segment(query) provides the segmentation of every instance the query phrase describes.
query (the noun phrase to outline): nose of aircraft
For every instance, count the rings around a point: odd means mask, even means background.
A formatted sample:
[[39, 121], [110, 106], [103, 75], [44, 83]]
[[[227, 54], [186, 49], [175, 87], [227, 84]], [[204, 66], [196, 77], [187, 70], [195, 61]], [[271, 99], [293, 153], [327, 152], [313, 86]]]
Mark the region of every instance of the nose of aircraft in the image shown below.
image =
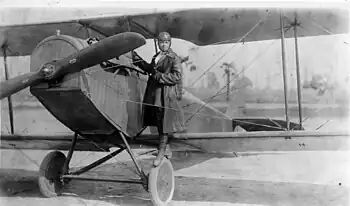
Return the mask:
[[147, 40], [142, 35], [132, 32], [127, 32], [119, 34], [113, 35], [79, 51], [78, 52], [63, 59], [51, 63], [45, 64], [38, 72], [32, 72], [18, 76], [0, 83], [0, 99], [5, 98], [29, 86], [32, 86], [46, 80], [51, 80], [66, 74], [77, 72], [113, 58], [121, 55], [137, 48], [145, 44]]

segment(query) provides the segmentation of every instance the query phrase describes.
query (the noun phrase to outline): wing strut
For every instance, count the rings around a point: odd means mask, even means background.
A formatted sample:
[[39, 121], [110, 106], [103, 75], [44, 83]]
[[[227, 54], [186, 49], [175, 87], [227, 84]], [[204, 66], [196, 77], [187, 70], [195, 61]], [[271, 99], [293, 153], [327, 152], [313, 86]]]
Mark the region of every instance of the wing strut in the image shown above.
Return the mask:
[[302, 126], [302, 116], [301, 99], [301, 86], [300, 73], [299, 56], [298, 44], [297, 33], [297, 28], [298, 24], [297, 19], [297, 12], [295, 12], [295, 20], [293, 24], [294, 28], [295, 47], [295, 51], [296, 65], [297, 85], [297, 90], [298, 102], [299, 118], [299, 122], [301, 128]]
[[[14, 125], [13, 112], [13, 108], [12, 99], [10, 95], [8, 98], [8, 106], [9, 112], [10, 126], [11, 134], [14, 134]], [[5, 75], [5, 79], [8, 80], [9, 78], [8, 66], [7, 61], [6, 45], [4, 45], [1, 47], [3, 54], [4, 63]]]
[[280, 22], [281, 36], [281, 40], [282, 58], [283, 76], [284, 88], [285, 106], [285, 113], [286, 117], [287, 129], [288, 131], [290, 129], [288, 111], [288, 93], [287, 72], [285, 54], [285, 50], [284, 31], [284, 22], [282, 10], [280, 10]]

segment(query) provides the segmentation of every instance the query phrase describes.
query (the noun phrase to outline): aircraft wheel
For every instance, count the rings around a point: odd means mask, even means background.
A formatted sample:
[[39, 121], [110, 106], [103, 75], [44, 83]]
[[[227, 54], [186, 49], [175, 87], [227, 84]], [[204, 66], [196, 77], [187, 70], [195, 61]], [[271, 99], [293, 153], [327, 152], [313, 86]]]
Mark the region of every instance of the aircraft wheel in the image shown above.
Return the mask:
[[148, 179], [148, 190], [151, 196], [152, 201], [153, 205], [158, 206], [166, 206], [172, 199], [174, 193], [175, 187], [175, 182], [174, 171], [171, 162], [166, 158], [164, 158], [160, 165], [156, 167], [153, 167], [150, 171]]
[[61, 181], [61, 177], [64, 164], [66, 157], [62, 152], [58, 151], [55, 151], [48, 153], [45, 157], [40, 166], [39, 177], [38, 181], [40, 190], [42, 194], [46, 197], [55, 197], [61, 195], [61, 190], [63, 186], [63, 182]]

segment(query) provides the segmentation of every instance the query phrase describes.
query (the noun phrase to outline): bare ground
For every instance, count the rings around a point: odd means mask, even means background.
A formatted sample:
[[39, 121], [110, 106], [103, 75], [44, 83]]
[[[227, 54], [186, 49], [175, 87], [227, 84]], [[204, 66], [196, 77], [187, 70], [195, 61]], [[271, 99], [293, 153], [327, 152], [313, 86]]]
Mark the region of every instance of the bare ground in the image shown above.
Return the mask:
[[[190, 168], [183, 169], [176, 171], [176, 189], [172, 205], [202, 205], [206, 204], [215, 205], [327, 205], [349, 205], [349, 187], [350, 183], [347, 170], [349, 163], [348, 152], [306, 152], [302, 153], [265, 154], [250, 156], [243, 156], [235, 158], [211, 159]], [[63, 203], [67, 205], [150, 205], [149, 196], [141, 186], [115, 183], [104, 183], [73, 181], [64, 188], [64, 193], [62, 197], [47, 199], [42, 197], [39, 191], [37, 181], [37, 172], [26, 169], [16, 169], [14, 164], [9, 168], [4, 167], [0, 170], [1, 178], [0, 182], [1, 192], [0, 196], [1, 205], [58, 205]], [[131, 162], [118, 159], [124, 163], [112, 161], [90, 172], [90, 176], [127, 177], [136, 177]], [[145, 169], [149, 164], [150, 160], [143, 160], [142, 164]], [[81, 153], [74, 158], [77, 159], [84, 158], [86, 154]], [[174, 160], [175, 169], [182, 162]], [[7, 151], [2, 151], [2, 155], [6, 156]], [[45, 152], [37, 151], [37, 155]], [[90, 161], [97, 157], [91, 156]]]

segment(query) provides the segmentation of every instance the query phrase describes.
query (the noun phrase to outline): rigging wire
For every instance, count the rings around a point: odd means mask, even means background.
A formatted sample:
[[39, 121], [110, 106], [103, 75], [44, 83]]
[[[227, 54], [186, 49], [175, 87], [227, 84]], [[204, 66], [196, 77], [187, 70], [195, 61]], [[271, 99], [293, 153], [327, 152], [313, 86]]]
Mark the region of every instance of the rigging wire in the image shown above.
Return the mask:
[[[205, 104], [202, 104], [202, 108], [207, 105], [208, 102], [209, 102], [216, 97], [227, 93], [225, 92], [221, 92], [223, 93], [217, 93], [213, 96], [206, 99], [199, 99]], [[274, 123], [274, 124], [279, 127], [272, 127], [268, 125], [264, 125], [253, 123], [249, 123], [254, 125], [255, 124], [258, 126], [264, 126], [273, 128], [277, 129], [281, 129], [283, 127], [282, 126], [270, 118], [265, 116], [263, 117]], [[202, 113], [198, 112], [197, 114], [203, 116], [208, 116], [213, 117], [217, 119], [231, 119], [227, 117], [215, 116], [209, 115], [211, 114]], [[151, 104], [143, 103], [125, 99], [123, 98], [119, 98], [119, 99], [133, 103], [141, 104], [150, 106], [154, 106]], [[201, 104], [201, 102], [191, 102], [181, 107], [184, 108], [197, 104]], [[168, 109], [180, 112], [184, 110], [179, 109], [176, 109], [167, 107], [159, 106], [160, 107], [166, 109]], [[96, 69], [95, 71], [87, 73], [87, 74], [91, 75], [97, 72], [101, 72], [105, 70], [103, 69]], [[116, 90], [111, 86], [107, 84], [109, 83], [105, 83], [106, 85], [107, 86], [114, 90]], [[238, 88], [232, 88], [235, 89], [240, 89], [245, 87], [246, 85], [243, 86]], [[192, 112], [193, 113], [185, 112], [188, 114], [196, 114]], [[209, 100], [206, 104], [205, 100]], [[96, 81], [97, 79], [93, 77]], [[110, 67], [108, 68], [112, 68], [114, 67]], [[238, 120], [236, 121], [240, 121], [242, 120]], [[249, 122], [245, 122], [243, 123], [247, 123]], [[221, 114], [225, 115], [224, 113]], [[233, 78], [232, 82], [234, 80]], [[214, 109], [216, 109], [215, 106]]]
[[[152, 104], [146, 103], [138, 101], [134, 101], [129, 99], [121, 98], [117, 98], [120, 100], [126, 101], [132, 103], [144, 105], [151, 106], [155, 106]], [[224, 119], [223, 117], [210, 115], [211, 114], [202, 113], [198, 113], [196, 114], [201, 115], [211, 117], [218, 119]], [[163, 106], [157, 106], [157, 107], [169, 110], [178, 111], [184, 111], [179, 109]], [[113, 86], [106, 82], [104, 82], [104, 85], [112, 89], [116, 94], [120, 96], [118, 93], [118, 92]], [[93, 79], [97, 80], [98, 79], [92, 76]], [[196, 102], [197, 104], [201, 104], [201, 102]], [[225, 119], [229, 119], [230, 118], [225, 118]], [[188, 113], [187, 111], [186, 113]]]
[[[277, 126], [282, 129], [283, 127], [272, 119], [266, 116], [262, 116], [272, 122]], [[193, 105], [197, 103], [195, 102], [191, 103], [190, 103], [183, 106], [182, 108], [185, 108]], [[248, 85], [245, 85], [239, 88], [231, 87], [234, 89], [230, 89], [230, 91], [234, 90], [238, 90], [243, 88], [247, 86]], [[226, 91], [221, 93], [217, 96], [225, 95], [224, 94], [226, 95]], [[210, 100], [211, 97], [210, 97], [206, 99], [201, 100], [203, 101]], [[258, 109], [255, 111], [263, 111], [263, 109]], [[242, 121], [240, 120], [236, 120], [235, 118], [235, 121]], [[266, 126], [268, 125], [263, 125]]]
[[[229, 83], [230, 83], [236, 79], [239, 75], [250, 67], [254, 62], [270, 48], [276, 41], [275, 39], [273, 42], [266, 47], [264, 51], [260, 52], [248, 65], [248, 66], [243, 69], [234, 76], [235, 77], [231, 79]], [[206, 102], [205, 105], [198, 109], [197, 112], [199, 112], [208, 102], [216, 97], [220, 92], [226, 88], [228, 84], [225, 84], [217, 93], [213, 95], [211, 99]], [[190, 117], [186, 122], [192, 118], [193, 118], [193, 117], [196, 113]]]
[[[310, 19], [305, 17], [304, 15], [299, 15], [298, 13], [298, 16], [308, 21], [314, 25], [315, 26], [322, 30], [328, 34], [333, 35], [337, 35], [333, 33], [319, 24], [314, 21]], [[348, 45], [350, 44], [346, 41], [343, 41], [343, 44], [344, 42], [347, 46]], [[302, 27], [304, 30], [308, 30], [306, 29]]]
[[[222, 114], [222, 116], [218, 116], [210, 114], [205, 113], [201, 113], [199, 109], [195, 112], [190, 112], [182, 110], [183, 109], [172, 108], [164, 106], [158, 106], [161, 108], [168, 109], [166, 110], [171, 110], [179, 112], [183, 112], [186, 114], [191, 115], [191, 119], [192, 117], [198, 115], [196, 116], [208, 117], [216, 119], [225, 120], [231, 120], [231, 118], [230, 118], [216, 109], [209, 105], [205, 102], [196, 102], [196, 104], [201, 104], [200, 110], [201, 109], [206, 106], [207, 106], [211, 109], [213, 109], [219, 113], [217, 114]], [[150, 104], [138, 101], [134, 101], [129, 99], [122, 98], [119, 98], [117, 99], [132, 103], [144, 105], [153, 106], [153, 104]], [[104, 82], [105, 86], [106, 86], [110, 88], [118, 95], [118, 91], [113, 86], [108, 83], [108, 81], [106, 81]], [[250, 124], [260, 126], [264, 126], [277, 129], [281, 129], [281, 127], [276, 127], [254, 123], [250, 123]], [[96, 80], [98, 79], [92, 75], [89, 74], [90, 77]], [[274, 42], [267, 47], [263, 52], [265, 52]], [[247, 68], [254, 62], [257, 58], [255, 58]], [[248, 123], [249, 122], [238, 120], [239, 121], [246, 123]], [[189, 119], [185, 122], [187, 123], [189, 120]], [[104, 70], [99, 70], [100, 72]], [[259, 54], [258, 58], [260, 56]], [[272, 121], [274, 120], [269, 120]]]
[[[308, 18], [301, 14], [299, 14], [298, 17], [300, 17], [309, 22], [323, 31], [328, 34], [333, 35], [337, 35], [327, 29], [323, 26], [317, 23], [313, 20]], [[325, 123], [316, 128], [316, 130], [319, 130], [321, 128], [331, 120], [327, 120]], [[312, 117], [313, 116], [308, 116], [310, 117], [306, 117], [302, 122], [303, 122]], [[342, 42], [347, 45], [349, 45], [349, 43], [348, 42], [343, 40]], [[304, 30], [309, 32], [309, 30], [303, 27], [301, 27], [303, 30], [304, 28]], [[320, 109], [316, 109], [316, 111], [321, 109], [319, 108]]]
[[234, 43], [232, 47], [228, 50], [220, 57], [209, 67], [189, 86], [191, 87], [196, 83], [214, 66], [221, 60], [239, 43], [247, 37], [252, 31], [259, 26], [262, 26], [264, 21], [266, 20], [269, 15], [267, 15], [264, 19], [260, 19], [248, 32], [244, 35], [235, 43]]
[[[248, 86], [250, 84], [246, 84], [240, 87], [231, 87], [230, 91], [239, 90], [244, 88]], [[192, 102], [194, 103], [189, 103], [183, 106], [182, 107], [182, 108], [186, 108], [193, 105], [194, 104], [196, 104], [196, 102]], [[203, 99], [200, 100], [204, 102], [206, 101], [210, 101], [212, 97], [211, 95], [210, 97]], [[226, 95], [226, 90], [225, 92], [220, 93], [216, 96]]]
[[[89, 75], [91, 75], [97, 72], [102, 72], [109, 69], [114, 68], [117, 66], [112, 66], [110, 67], [109, 67], [102, 69], [99, 68], [94, 70], [95, 71], [91, 71], [85, 72]], [[217, 96], [213, 97], [212, 96], [206, 99], [200, 99], [200, 101], [204, 101], [204, 104], [207, 99], [208, 101], [208, 102], [214, 98], [221, 95], [226, 94], [226, 91], [218, 94], [214, 94]], [[205, 116], [208, 116], [220, 119], [224, 119], [223, 118], [218, 116], [214, 116], [204, 113], [197, 113], [197, 114]], [[181, 107], [184, 108], [197, 104], [200, 104], [200, 102], [191, 102], [193, 103], [189, 103]], [[135, 102], [131, 100], [122, 99], [121, 97], [121, 100], [130, 101], [128, 102], [142, 104], [150, 106], [152, 106], [153, 105], [139, 102]], [[161, 108], [168, 109], [169, 109], [177, 111], [181, 111], [182, 110], [172, 108], [164, 107]], [[248, 85], [243, 85], [245, 86], [235, 88], [234, 86], [231, 90], [233, 89], [237, 89], [238, 90], [247, 86]], [[113, 89], [115, 89], [111, 86], [107, 84], [109, 83], [105, 83], [106, 85], [107, 86]], [[93, 78], [96, 80], [97, 80], [94, 76]], [[121, 66], [123, 66], [122, 64]], [[116, 90], [115, 92], [117, 92]]]
[[[194, 113], [189, 113], [193, 115], [186, 121], [186, 123], [197, 114], [205, 116], [209, 116], [213, 117], [212, 115], [210, 115], [203, 113], [198, 112], [205, 106], [206, 106], [209, 101], [222, 94], [223, 93], [220, 93], [223, 89], [227, 87], [226, 84], [224, 87], [220, 89], [217, 93], [210, 98], [209, 97], [208, 102], [204, 102], [204, 104], [202, 104], [201, 108], [200, 108]], [[259, 53], [253, 61], [243, 70], [238, 73], [230, 82], [234, 81], [239, 75], [241, 73], [245, 70], [249, 68], [251, 65], [253, 63], [260, 57], [262, 53], [266, 51], [276, 40], [270, 44], [264, 51]], [[282, 128], [281, 125], [280, 125], [271, 119], [267, 117], [264, 117], [267, 119], [275, 123], [278, 127], [273, 127], [276, 128], [280, 129]], [[103, 71], [103, 69], [98, 69], [93, 72], [88, 74], [96, 73], [95, 72]], [[169, 109], [179, 111], [178, 109], [164, 107], [162, 108]], [[223, 117], [213, 116], [215, 117], [214, 118], [224, 119]], [[128, 100], [127, 100], [123, 99], [126, 101], [132, 102], [134, 101]], [[191, 104], [196, 104], [196, 102], [195, 102]], [[134, 102], [135, 103], [139, 103], [141, 102]], [[145, 103], [141, 103], [142, 104], [146, 105]], [[225, 120], [227, 118], [226, 116]], [[112, 86], [111, 88], [113, 89]], [[222, 114], [224, 115], [223, 112]], [[264, 125], [267, 126], [269, 125]], [[109, 86], [108, 84], [107, 86]], [[201, 101], [203, 101], [202, 99]]]
[[[335, 34], [331, 32], [325, 28], [313, 21], [302, 16], [301, 17], [309, 21], [319, 28], [323, 30], [324, 31], [329, 34], [333, 35]], [[23, 150], [16, 148], [14, 145], [13, 147], [17, 150], [19, 150], [22, 154], [23, 155], [27, 157], [31, 162], [35, 164], [39, 167], [38, 163], [28, 156], [21, 151]], [[92, 140], [93, 144], [94, 144], [98, 147], [103, 151], [108, 152], [105, 150], [96, 143], [93, 141]], [[223, 94], [218, 94], [215, 96], [221, 95], [226, 93], [221, 93]], [[309, 118], [306, 118], [302, 121], [304, 121], [311, 117], [307, 117]], [[315, 130], [317, 130], [324, 125], [322, 125]], [[244, 37], [237, 42], [238, 44]], [[348, 44], [348, 42], [344, 41], [344, 43]], [[217, 62], [216, 63], [215, 62], [211, 67], [215, 65]], [[101, 69], [97, 71], [105, 71]], [[134, 101], [127, 100], [126, 101], [132, 102]], [[23, 102], [19, 105], [21, 105], [25, 102]], [[141, 102], [137, 102], [135, 103], [139, 103]], [[209, 67], [210, 68], [206, 70], [208, 70], [211, 68]], [[209, 116], [213, 117], [212, 115]], [[132, 172], [136, 173], [135, 171]], [[196, 114], [201, 114], [199, 113], [198, 113]], [[255, 125], [260, 125], [258, 124], [257, 124]], [[266, 125], [265, 125], [263, 126], [268, 126]], [[228, 53], [230, 50], [227, 52]], [[225, 53], [224, 56], [226, 55]], [[203, 76], [205, 73], [202, 75]], [[211, 97], [210, 99], [212, 99]], [[96, 168], [98, 168], [97, 166]], [[130, 31], [130, 28], [129, 29]]]

